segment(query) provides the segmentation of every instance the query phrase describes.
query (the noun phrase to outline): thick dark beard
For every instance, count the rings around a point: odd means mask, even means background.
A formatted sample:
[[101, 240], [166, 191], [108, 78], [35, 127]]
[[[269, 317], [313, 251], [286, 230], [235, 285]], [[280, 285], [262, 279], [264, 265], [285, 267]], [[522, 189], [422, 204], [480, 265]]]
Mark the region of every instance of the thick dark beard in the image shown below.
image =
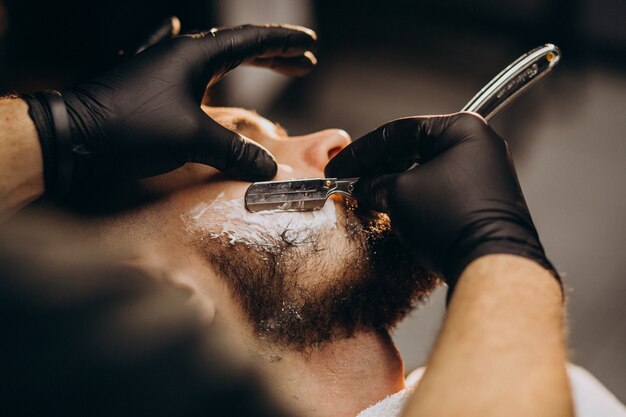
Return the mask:
[[[326, 276], [330, 265], [312, 265], [311, 261], [321, 252], [329, 250], [332, 240], [325, 232], [311, 231], [310, 237], [303, 244], [295, 244], [287, 239], [288, 233], [282, 233], [282, 239], [272, 245], [254, 246], [248, 243], [231, 243], [227, 237], [214, 237], [203, 234], [194, 237], [194, 244], [210, 262], [218, 274], [224, 278], [238, 303], [249, 319], [259, 339], [276, 347], [304, 351], [343, 338], [349, 338], [358, 331], [389, 330], [404, 317], [435, 288], [439, 280], [412, 261], [391, 230], [388, 217], [382, 215], [368, 216], [367, 220], [355, 214], [355, 210], [346, 203], [346, 229], [353, 251], [342, 255], [345, 262], [337, 271], [337, 265], [332, 265], [333, 277]], [[313, 272], [325, 277], [318, 285], [302, 284], [299, 276]]]

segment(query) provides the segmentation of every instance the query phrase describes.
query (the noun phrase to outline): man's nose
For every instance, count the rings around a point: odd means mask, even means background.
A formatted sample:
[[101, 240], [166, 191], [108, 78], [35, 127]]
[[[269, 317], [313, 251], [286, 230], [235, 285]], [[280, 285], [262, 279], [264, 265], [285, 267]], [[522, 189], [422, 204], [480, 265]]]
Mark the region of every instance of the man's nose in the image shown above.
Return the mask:
[[344, 130], [336, 129], [327, 129], [301, 138], [306, 141], [306, 147], [304, 155], [306, 162], [313, 167], [323, 171], [329, 160], [338, 153], [351, 142], [350, 136]]

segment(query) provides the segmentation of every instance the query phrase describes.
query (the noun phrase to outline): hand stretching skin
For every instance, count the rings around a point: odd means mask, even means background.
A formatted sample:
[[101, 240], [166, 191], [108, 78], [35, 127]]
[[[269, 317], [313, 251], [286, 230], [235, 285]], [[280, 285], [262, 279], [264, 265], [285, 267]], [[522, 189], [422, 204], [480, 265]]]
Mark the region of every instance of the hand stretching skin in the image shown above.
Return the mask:
[[127, 60], [123, 64], [95, 79], [61, 91], [68, 113], [71, 130], [71, 143], [67, 146], [71, 155], [71, 184], [58, 184], [58, 169], [68, 169], [57, 156], [64, 151], [46, 152], [57, 147], [54, 126], [46, 111], [47, 100], [45, 95], [26, 96], [43, 145], [44, 156], [46, 191], [52, 193], [56, 190], [97, 181], [111, 181], [117, 178], [138, 178], [157, 175], [173, 170], [188, 162], [197, 162], [213, 166], [231, 177], [252, 180], [270, 179], [275, 175], [277, 167], [274, 159], [267, 151], [238, 134], [226, 129], [207, 116], [199, 107], [206, 89], [216, 83], [228, 72], [242, 63], [266, 67], [288, 75], [303, 75], [315, 65], [315, 57], [309, 52], [316, 40], [315, 33], [302, 27], [269, 25], [256, 26], [247, 25], [234, 28], [216, 29], [201, 34], [177, 37], [160, 43]]

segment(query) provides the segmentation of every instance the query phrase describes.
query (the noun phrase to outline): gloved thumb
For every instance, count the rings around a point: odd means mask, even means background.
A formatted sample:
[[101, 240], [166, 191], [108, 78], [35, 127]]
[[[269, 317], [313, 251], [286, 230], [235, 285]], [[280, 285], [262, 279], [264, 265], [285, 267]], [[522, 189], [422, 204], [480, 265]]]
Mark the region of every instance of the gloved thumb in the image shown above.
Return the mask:
[[268, 150], [250, 139], [224, 127], [210, 118], [205, 116], [206, 120], [199, 136], [193, 145], [194, 149], [189, 154], [188, 162], [195, 162], [209, 165], [221, 171], [228, 176], [237, 179], [252, 181], [270, 180], [277, 174], [277, 164], [275, 159]]
[[354, 198], [356, 198], [360, 205], [375, 211], [388, 213], [388, 197], [396, 182], [400, 174], [394, 173], [385, 175], [371, 176], [365, 176], [360, 178], [355, 185], [352, 194]]

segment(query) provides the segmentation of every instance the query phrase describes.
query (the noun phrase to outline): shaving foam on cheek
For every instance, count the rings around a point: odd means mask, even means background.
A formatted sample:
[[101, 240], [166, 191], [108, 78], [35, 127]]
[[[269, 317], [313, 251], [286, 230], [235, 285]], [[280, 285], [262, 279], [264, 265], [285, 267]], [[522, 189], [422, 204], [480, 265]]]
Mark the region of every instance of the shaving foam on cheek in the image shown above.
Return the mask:
[[337, 220], [335, 206], [330, 198], [321, 210], [306, 212], [287, 212], [276, 210], [257, 212], [252, 213], [246, 210], [243, 199], [228, 200], [224, 199], [224, 193], [220, 193], [213, 202], [199, 204], [188, 213], [187, 219], [206, 230], [214, 238], [226, 236], [231, 244], [239, 242], [260, 245], [265, 245], [286, 240], [293, 244], [302, 244], [309, 240], [313, 233], [332, 230], [337, 228]]

